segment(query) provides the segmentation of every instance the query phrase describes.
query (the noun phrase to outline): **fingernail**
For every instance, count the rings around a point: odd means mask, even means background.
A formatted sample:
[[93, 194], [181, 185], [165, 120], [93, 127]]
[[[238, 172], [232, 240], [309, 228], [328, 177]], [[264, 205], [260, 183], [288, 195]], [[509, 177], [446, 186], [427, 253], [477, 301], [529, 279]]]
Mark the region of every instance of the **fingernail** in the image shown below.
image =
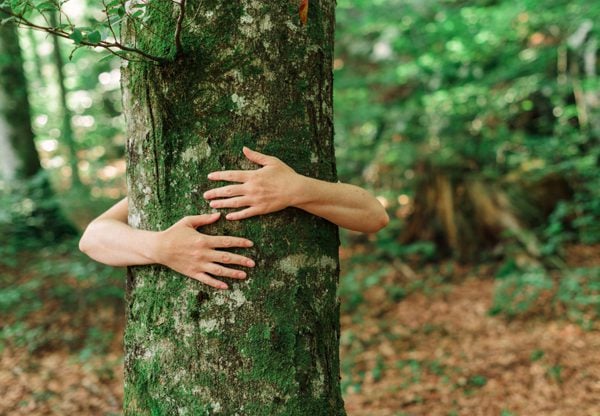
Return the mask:
[[210, 173], [206, 176], [210, 179], [214, 178], [214, 173]]
[[248, 267], [253, 267], [255, 266], [255, 262], [251, 260], [249, 261], [246, 262], [246, 263]]
[[245, 278], [246, 277], [246, 273], [244, 272], [242, 272], [237, 275], [241, 278]]
[[247, 241], [246, 244], [248, 247], [251, 247], [255, 244], [251, 241]]

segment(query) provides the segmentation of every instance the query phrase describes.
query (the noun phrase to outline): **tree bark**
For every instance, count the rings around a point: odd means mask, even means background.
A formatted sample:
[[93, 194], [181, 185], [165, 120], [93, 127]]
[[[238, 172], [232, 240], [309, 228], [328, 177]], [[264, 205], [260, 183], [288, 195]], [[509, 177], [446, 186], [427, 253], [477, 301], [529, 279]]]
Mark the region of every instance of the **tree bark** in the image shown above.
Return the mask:
[[10, 22], [0, 25], [0, 178], [9, 183], [17, 179], [30, 178], [42, 169], [34, 142], [34, 136], [31, 125], [31, 118], [26, 79], [23, 70], [23, 63], [16, 26]]
[[[241, 150], [244, 145], [280, 158], [302, 174], [330, 181], [336, 180], [333, 140], [332, 64], [335, 1], [311, 0], [306, 27], [299, 22], [297, 1], [188, 1], [182, 28], [182, 53], [177, 53], [174, 36], [179, 6], [170, 0], [152, 2], [146, 29], [136, 31], [130, 20], [124, 29], [127, 41], [153, 54], [172, 56], [174, 61], [159, 65], [127, 61], [122, 69], [123, 100], [128, 126], [128, 167], [129, 223], [136, 228], [161, 231], [184, 216], [212, 211], [201, 194], [211, 187], [206, 174], [216, 170], [257, 168], [245, 159]], [[256, 242], [252, 249], [238, 251], [252, 257], [257, 262], [244, 281], [225, 279], [231, 288], [227, 292], [214, 289], [160, 266], [129, 267], [127, 282], [127, 323], [125, 333], [125, 415], [345, 415], [339, 380], [339, 301], [336, 295], [339, 272], [337, 226], [298, 209], [289, 208], [279, 212], [238, 222], [219, 221], [216, 225], [201, 229], [202, 233], [244, 236]]]

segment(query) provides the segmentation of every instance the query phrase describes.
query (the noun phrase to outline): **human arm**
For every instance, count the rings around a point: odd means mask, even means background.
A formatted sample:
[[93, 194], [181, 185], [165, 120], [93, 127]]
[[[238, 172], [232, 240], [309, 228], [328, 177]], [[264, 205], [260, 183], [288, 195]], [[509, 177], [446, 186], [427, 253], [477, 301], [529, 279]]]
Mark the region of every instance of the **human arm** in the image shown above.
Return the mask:
[[198, 232], [196, 228], [217, 221], [221, 214], [212, 214], [189, 216], [183, 218], [164, 231], [151, 231], [135, 229], [127, 224], [128, 208], [128, 199], [124, 198], [91, 222], [83, 233], [79, 243], [80, 250], [96, 261], [113, 266], [160, 264], [214, 287], [226, 289], [228, 285], [210, 275], [242, 279], [246, 277], [246, 272], [223, 266], [224, 264], [253, 267], [255, 263], [247, 257], [219, 250], [219, 248], [246, 247], [252, 246], [252, 242], [242, 238], [223, 236], [210, 236]]
[[375, 197], [362, 188], [349, 184], [328, 182], [301, 175], [277, 158], [259, 153], [244, 146], [243, 152], [248, 159], [262, 166], [260, 169], [243, 171], [222, 171], [209, 173], [209, 179], [239, 183], [209, 190], [203, 196], [210, 201], [211, 208], [247, 208], [227, 214], [227, 220], [240, 220], [253, 216], [275, 212], [290, 206], [302, 209], [310, 213], [324, 218], [342, 227], [361, 232], [374, 233], [388, 224], [389, 218], [384, 208]]

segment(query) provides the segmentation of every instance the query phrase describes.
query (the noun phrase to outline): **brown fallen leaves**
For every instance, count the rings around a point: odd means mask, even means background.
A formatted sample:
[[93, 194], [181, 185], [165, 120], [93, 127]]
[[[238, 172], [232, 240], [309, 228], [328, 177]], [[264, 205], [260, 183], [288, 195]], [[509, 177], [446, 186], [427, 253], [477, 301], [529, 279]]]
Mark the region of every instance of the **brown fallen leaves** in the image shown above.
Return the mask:
[[[431, 290], [420, 290], [395, 303], [381, 284], [372, 286], [365, 292], [365, 301], [355, 312], [342, 316], [342, 381], [347, 388], [345, 395], [348, 416], [386, 416], [413, 415], [434, 416], [465, 415], [470, 416], [485, 415], [598, 416], [600, 411], [600, 332], [597, 328], [587, 331], [568, 321], [538, 317], [508, 321], [501, 317], [488, 315], [494, 283], [488, 270], [476, 272], [471, 268], [456, 268], [462, 276], [454, 277], [456, 282], [439, 285]], [[123, 396], [122, 361], [122, 328], [115, 327], [116, 336], [107, 356], [94, 356], [83, 363], [67, 348], [54, 347], [34, 354], [11, 347], [0, 352], [0, 415], [120, 415]], [[581, 253], [577, 261], [588, 265], [598, 264], [600, 246], [596, 251]], [[120, 316], [115, 316], [113, 321], [120, 322]]]

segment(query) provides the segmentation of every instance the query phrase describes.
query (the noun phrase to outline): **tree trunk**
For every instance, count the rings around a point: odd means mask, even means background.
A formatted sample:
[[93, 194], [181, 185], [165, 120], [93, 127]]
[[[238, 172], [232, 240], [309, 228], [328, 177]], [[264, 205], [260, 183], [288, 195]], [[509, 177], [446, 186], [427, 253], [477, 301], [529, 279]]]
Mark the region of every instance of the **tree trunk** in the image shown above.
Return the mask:
[[36, 174], [41, 168], [34, 142], [34, 137], [31, 125], [26, 79], [23, 70], [23, 64], [16, 26], [10, 22], [6, 24], [0, 24], [0, 178], [8, 183], [20, 178], [28, 178]]
[[[398, 239], [399, 244], [405, 245], [420, 240], [434, 241], [437, 248], [444, 250], [444, 254], [452, 254], [462, 261], [476, 261], [482, 252], [482, 248], [492, 248], [509, 234], [520, 243], [528, 254], [534, 258], [540, 257], [539, 242], [521, 218], [521, 214], [500, 183], [486, 181], [457, 167], [452, 169], [444, 169], [434, 165], [429, 161], [420, 161], [416, 167], [419, 180], [415, 190], [414, 202], [404, 230]], [[520, 199], [525, 200], [526, 194]]]
[[0, 24], [0, 181], [5, 182], [0, 190], [13, 194], [13, 200], [25, 201], [26, 210], [18, 204], [4, 208], [4, 215], [11, 220], [2, 225], [3, 244], [17, 246], [32, 240], [32, 235], [43, 244], [76, 235], [77, 231], [62, 213], [47, 177], [42, 169], [34, 141], [34, 136], [31, 124], [31, 115], [26, 78], [23, 69], [23, 61], [16, 26], [11, 22]]
[[[156, 55], [170, 54], [175, 60], [161, 65], [126, 61], [122, 73], [123, 98], [128, 128], [128, 168], [129, 222], [134, 227], [161, 231], [185, 215], [211, 212], [201, 194], [211, 187], [206, 174], [216, 170], [257, 168], [243, 158], [242, 145], [279, 157], [300, 173], [332, 182], [336, 180], [333, 142], [332, 71], [335, 0], [311, 0], [306, 27], [299, 22], [297, 2], [217, 1], [189, 2], [182, 27], [183, 53], [177, 55], [173, 40], [179, 7], [174, 1], [153, 1], [147, 28], [136, 33], [130, 20], [125, 27], [127, 41]], [[257, 262], [244, 281], [226, 279], [231, 289], [222, 292], [160, 266], [130, 267], [127, 275], [127, 324], [125, 334], [125, 415], [345, 415], [339, 380], [339, 302], [336, 294], [339, 272], [337, 227], [325, 220], [291, 207], [280, 212], [238, 222], [219, 221], [215, 226], [202, 228], [203, 233], [243, 236], [255, 241], [253, 249], [239, 250]]]
[[[69, 165], [71, 169], [71, 187], [81, 187], [81, 181], [78, 169], [77, 147], [75, 142], [73, 130], [71, 122], [72, 118], [72, 113], [68, 106], [66, 97], [67, 93], [65, 84], [64, 67], [64, 61], [61, 52], [59, 38], [56, 36], [52, 36], [53, 42], [53, 55], [54, 63], [57, 73], [57, 81], [59, 88], [59, 94], [63, 111], [62, 129], [62, 141], [69, 151]], [[53, 27], [58, 27], [58, 20], [56, 15], [57, 11], [51, 11], [50, 16], [50, 22]]]

